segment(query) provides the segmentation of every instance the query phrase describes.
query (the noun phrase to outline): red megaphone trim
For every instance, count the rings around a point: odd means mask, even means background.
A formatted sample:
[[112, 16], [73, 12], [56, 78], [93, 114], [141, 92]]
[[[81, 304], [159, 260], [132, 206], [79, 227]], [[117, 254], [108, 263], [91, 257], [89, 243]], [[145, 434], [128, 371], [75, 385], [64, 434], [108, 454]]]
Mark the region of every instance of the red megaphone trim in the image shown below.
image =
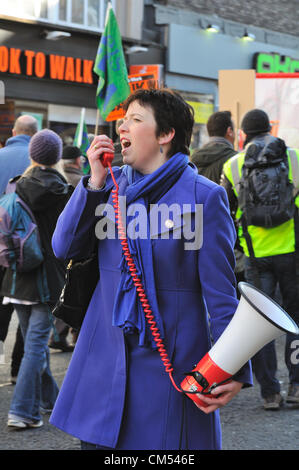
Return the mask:
[[[205, 407], [208, 406], [200, 398], [195, 392], [202, 393], [207, 396], [214, 397], [210, 393], [216, 386], [231, 379], [232, 375], [228, 373], [222, 369], [213, 361], [208, 352], [195, 367], [190, 373], [186, 374], [188, 376], [181, 382], [181, 387], [188, 397], [192, 400], [198, 405]], [[187, 393], [188, 391], [193, 393], [189, 394]]]

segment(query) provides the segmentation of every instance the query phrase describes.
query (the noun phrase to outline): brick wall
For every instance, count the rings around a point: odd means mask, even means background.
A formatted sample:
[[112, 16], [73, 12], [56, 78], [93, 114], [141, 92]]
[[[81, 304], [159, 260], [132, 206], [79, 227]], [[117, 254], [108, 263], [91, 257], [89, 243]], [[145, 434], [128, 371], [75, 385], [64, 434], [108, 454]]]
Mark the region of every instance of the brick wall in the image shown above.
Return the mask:
[[211, 15], [216, 15], [221, 18], [259, 27], [283, 33], [299, 36], [299, 1], [297, 0], [218, 0], [156, 0], [154, 3], [196, 12]]

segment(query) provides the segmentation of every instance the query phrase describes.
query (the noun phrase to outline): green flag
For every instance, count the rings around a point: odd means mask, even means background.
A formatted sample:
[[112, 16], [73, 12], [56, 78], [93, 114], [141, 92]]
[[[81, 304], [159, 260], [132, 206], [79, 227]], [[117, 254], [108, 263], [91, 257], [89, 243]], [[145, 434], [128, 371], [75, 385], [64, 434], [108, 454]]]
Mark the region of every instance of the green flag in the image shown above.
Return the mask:
[[105, 120], [109, 114], [115, 107], [123, 102], [127, 98], [130, 93], [130, 89], [128, 81], [128, 77], [122, 45], [121, 37], [115, 15], [111, 4], [109, 3], [106, 17], [105, 28], [99, 45], [93, 70], [99, 77], [98, 85], [96, 95], [96, 103], [102, 117]]

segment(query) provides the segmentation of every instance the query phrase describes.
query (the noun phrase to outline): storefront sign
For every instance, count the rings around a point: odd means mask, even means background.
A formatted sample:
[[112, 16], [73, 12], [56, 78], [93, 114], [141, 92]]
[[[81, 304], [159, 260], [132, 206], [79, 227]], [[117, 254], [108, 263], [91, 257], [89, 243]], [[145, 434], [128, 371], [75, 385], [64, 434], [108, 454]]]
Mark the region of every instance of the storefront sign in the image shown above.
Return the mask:
[[253, 66], [256, 70], [257, 73], [299, 73], [299, 59], [294, 59], [288, 56], [281, 55], [278, 53], [258, 53], [254, 55], [253, 62]]
[[45, 78], [53, 80], [65, 81], [79, 83], [90, 84], [94, 84], [93, 71], [93, 60], [84, 59], [54, 54], [46, 54], [43, 52], [28, 50], [23, 50], [16, 48], [11, 48], [4, 46], [0, 46], [0, 72], [17, 75], [24, 75], [28, 77]]
[[191, 101], [187, 101], [188, 104], [193, 107], [194, 113], [194, 120], [196, 124], [206, 124], [208, 120], [208, 119], [213, 112], [214, 110], [214, 105], [211, 103], [206, 103]]
[[[157, 75], [154, 71], [150, 73], [148, 72], [146, 73], [132, 74], [128, 76], [129, 84], [132, 93], [139, 89], [143, 89], [158, 88], [158, 83], [159, 83]], [[106, 121], [114, 121], [123, 118], [125, 114], [121, 104], [110, 113], [106, 119]]]
[[163, 80], [164, 66], [161, 64], [139, 64], [137, 65], [130, 65], [130, 67], [129, 71], [130, 75], [137, 74], [154, 74], [155, 78], [158, 81], [158, 85], [160, 88], [163, 84]]

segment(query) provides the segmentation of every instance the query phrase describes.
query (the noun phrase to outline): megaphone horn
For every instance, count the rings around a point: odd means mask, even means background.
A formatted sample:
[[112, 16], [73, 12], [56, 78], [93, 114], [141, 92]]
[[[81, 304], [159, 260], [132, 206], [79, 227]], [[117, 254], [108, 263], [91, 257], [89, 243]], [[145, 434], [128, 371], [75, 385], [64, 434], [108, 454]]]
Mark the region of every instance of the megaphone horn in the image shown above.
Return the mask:
[[200, 406], [207, 406], [196, 393], [209, 395], [213, 388], [230, 380], [250, 358], [254, 356], [263, 346], [287, 332], [294, 334], [299, 334], [298, 326], [290, 316], [275, 301], [255, 287], [245, 282], [240, 282], [238, 286], [241, 296], [237, 309], [232, 319], [222, 334], [209, 351], [181, 383], [181, 387], [189, 397]]

